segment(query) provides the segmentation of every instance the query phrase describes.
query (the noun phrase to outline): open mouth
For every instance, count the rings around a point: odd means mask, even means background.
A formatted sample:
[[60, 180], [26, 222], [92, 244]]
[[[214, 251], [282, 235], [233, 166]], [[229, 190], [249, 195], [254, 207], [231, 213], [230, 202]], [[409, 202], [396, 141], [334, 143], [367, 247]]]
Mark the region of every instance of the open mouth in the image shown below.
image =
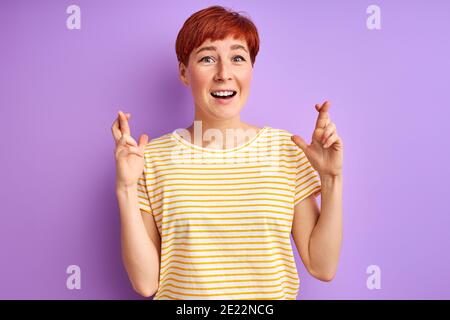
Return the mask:
[[237, 91], [233, 91], [233, 90], [231, 91], [223, 91], [213, 92], [209, 93], [215, 98], [222, 99], [229, 99], [233, 97], [237, 94]]

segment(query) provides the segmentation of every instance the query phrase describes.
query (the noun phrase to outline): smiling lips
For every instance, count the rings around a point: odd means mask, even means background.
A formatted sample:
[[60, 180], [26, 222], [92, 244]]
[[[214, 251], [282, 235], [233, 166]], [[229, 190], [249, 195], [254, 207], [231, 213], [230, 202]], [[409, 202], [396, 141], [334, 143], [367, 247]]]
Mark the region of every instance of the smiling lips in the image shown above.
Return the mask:
[[228, 90], [215, 90], [211, 91], [211, 95], [215, 98], [222, 99], [228, 99], [234, 97], [237, 93], [238, 92], [234, 90], [230, 90], [226, 89]]

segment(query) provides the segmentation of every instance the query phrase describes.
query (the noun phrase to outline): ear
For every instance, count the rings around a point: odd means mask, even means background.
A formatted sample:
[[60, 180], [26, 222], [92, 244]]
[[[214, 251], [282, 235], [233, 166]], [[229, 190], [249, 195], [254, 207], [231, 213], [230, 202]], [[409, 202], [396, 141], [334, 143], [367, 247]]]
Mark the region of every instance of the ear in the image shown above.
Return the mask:
[[180, 62], [179, 65], [179, 77], [181, 81], [182, 81], [184, 85], [189, 86], [189, 82], [186, 75], [187, 69], [184, 63]]

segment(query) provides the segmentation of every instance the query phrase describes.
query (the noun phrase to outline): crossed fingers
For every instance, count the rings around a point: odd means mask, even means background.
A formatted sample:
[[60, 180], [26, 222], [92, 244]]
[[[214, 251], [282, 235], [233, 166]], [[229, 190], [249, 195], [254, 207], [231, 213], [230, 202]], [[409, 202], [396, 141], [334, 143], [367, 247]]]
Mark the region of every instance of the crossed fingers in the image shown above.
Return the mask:
[[114, 122], [111, 128], [112, 133], [116, 144], [116, 148], [115, 152], [116, 158], [119, 153], [124, 151], [124, 146], [130, 154], [132, 153], [142, 157], [144, 156], [143, 152], [135, 140], [131, 136], [130, 127], [128, 123], [128, 119], [132, 116], [129, 113], [125, 114], [119, 110], [118, 116]]
[[329, 101], [325, 101], [321, 106], [318, 104], [315, 105], [316, 109], [319, 113], [316, 123], [316, 129], [322, 129], [323, 131], [320, 142], [321, 142], [324, 148], [327, 148], [337, 141], [339, 138], [336, 130], [336, 126], [330, 119], [328, 111], [330, 107]]

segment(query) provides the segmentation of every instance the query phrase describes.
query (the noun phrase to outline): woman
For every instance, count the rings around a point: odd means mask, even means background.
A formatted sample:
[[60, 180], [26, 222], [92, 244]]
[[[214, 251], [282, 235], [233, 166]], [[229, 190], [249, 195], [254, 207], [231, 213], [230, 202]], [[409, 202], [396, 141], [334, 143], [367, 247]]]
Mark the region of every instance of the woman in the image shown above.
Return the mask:
[[[148, 142], [146, 134], [141, 136], [138, 143], [132, 138], [128, 122], [130, 115], [120, 112], [111, 129], [116, 143], [116, 192], [120, 209], [122, 249], [123, 260], [133, 288], [142, 295], [148, 297], [156, 294], [154, 299], [297, 299], [299, 280], [290, 240], [291, 233], [303, 263], [312, 276], [323, 281], [330, 281], [334, 276], [337, 268], [342, 236], [342, 177], [343, 145], [328, 114], [329, 102], [316, 106], [318, 117], [311, 144], [285, 130], [266, 126], [262, 128], [240, 121], [240, 112], [248, 98], [254, 63], [259, 47], [258, 32], [249, 18], [219, 6], [213, 6], [193, 14], [184, 24], [177, 37], [176, 46], [181, 81], [192, 90], [195, 108], [195, 118], [192, 125], [184, 130], [176, 130]], [[321, 193], [321, 211], [314, 198]]]

